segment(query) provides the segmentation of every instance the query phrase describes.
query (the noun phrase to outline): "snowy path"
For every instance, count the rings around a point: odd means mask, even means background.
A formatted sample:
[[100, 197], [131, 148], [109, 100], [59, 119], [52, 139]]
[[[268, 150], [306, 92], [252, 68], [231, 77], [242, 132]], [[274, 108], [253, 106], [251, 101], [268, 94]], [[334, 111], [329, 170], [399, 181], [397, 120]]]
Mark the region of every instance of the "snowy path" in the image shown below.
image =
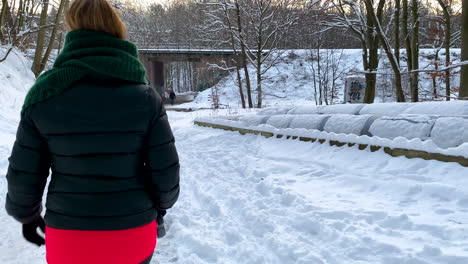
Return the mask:
[[[168, 236], [160, 240], [152, 263], [175, 263], [184, 264], [213, 263], [228, 264], [297, 263], [318, 264], [322, 263], [351, 264], [377, 263], [392, 264], [455, 264], [468, 263], [468, 169], [455, 164], [390, 157], [383, 153], [368, 153], [349, 148], [337, 148], [288, 140], [270, 139], [254, 136], [242, 136], [237, 133], [192, 126], [194, 116], [210, 113], [170, 113], [170, 115], [182, 164], [182, 192], [178, 205], [168, 213]], [[18, 225], [0, 209], [0, 263], [43, 264], [44, 250], [28, 245], [22, 240]], [[10, 128], [0, 131], [0, 174], [4, 176], [12, 138]], [[5, 194], [5, 178], [0, 176], [0, 194]], [[4, 205], [4, 195], [0, 195], [0, 203]]]

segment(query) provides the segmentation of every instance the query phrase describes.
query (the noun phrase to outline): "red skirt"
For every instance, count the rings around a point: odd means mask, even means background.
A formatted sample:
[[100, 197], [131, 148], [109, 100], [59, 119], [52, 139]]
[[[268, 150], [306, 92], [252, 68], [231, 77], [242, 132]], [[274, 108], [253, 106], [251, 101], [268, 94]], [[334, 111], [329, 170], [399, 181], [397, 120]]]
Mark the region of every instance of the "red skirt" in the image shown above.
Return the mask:
[[46, 256], [48, 264], [100, 264], [104, 263], [121, 264], [139, 264], [149, 257], [155, 250], [157, 239], [157, 225], [155, 221], [149, 224], [141, 227], [126, 230], [108, 231], [86, 231], [64, 230], [46, 227]]

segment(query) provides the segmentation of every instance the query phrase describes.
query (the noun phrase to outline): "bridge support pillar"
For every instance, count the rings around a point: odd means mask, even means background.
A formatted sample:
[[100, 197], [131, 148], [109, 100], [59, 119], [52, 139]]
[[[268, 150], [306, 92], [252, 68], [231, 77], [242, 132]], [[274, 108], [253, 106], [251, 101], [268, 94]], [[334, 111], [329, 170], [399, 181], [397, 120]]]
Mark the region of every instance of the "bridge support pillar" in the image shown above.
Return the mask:
[[163, 95], [165, 86], [164, 69], [164, 62], [160, 61], [150, 61], [150, 69], [146, 69], [148, 70], [148, 77], [151, 83], [152, 87], [156, 89], [157, 92], [161, 95]]

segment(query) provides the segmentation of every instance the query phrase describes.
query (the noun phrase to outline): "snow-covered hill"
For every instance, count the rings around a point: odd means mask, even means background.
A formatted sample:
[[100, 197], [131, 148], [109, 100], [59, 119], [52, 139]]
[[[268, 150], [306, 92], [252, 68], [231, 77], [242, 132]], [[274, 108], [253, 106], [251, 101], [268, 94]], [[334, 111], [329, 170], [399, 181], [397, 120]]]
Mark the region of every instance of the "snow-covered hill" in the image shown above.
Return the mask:
[[[317, 56], [306, 50], [292, 50], [284, 53], [278, 63], [274, 66], [264, 75], [263, 86], [264, 106], [288, 105], [289, 106], [309, 104], [315, 104], [316, 100], [315, 96], [312, 66], [317, 72]], [[336, 96], [334, 103], [343, 103], [344, 96], [343, 92], [345, 78], [350, 75], [362, 74], [363, 69], [362, 60], [362, 50], [322, 50], [322, 61], [327, 57], [333, 58], [330, 63], [336, 64]], [[236, 73], [232, 73], [220, 81], [215, 87], [218, 91], [220, 102], [222, 108], [237, 108], [241, 106]], [[376, 103], [394, 101], [391, 77], [392, 71], [388, 61], [383, 55], [377, 72], [386, 74], [379, 74], [376, 95]], [[182, 105], [182, 107], [199, 108], [212, 108], [212, 88], [200, 93], [194, 102]], [[429, 75], [421, 72], [420, 78], [421, 100], [432, 100], [433, 85]], [[434, 51], [430, 49], [421, 50], [420, 64], [422, 69], [433, 69]], [[256, 88], [256, 73], [254, 67], [250, 65], [249, 70], [253, 90]], [[443, 90], [444, 84], [442, 79], [438, 79], [439, 95], [446, 94]], [[460, 50], [455, 48], [452, 53], [455, 62], [459, 62]], [[459, 81], [459, 75], [455, 75], [452, 79], [452, 87], [457, 88]], [[405, 68], [405, 51], [402, 49], [402, 67]], [[257, 100], [256, 91], [252, 91], [254, 104]], [[439, 61], [444, 60], [445, 53], [441, 51]], [[439, 101], [445, 98], [439, 96]], [[333, 66], [328, 69], [333, 71]]]

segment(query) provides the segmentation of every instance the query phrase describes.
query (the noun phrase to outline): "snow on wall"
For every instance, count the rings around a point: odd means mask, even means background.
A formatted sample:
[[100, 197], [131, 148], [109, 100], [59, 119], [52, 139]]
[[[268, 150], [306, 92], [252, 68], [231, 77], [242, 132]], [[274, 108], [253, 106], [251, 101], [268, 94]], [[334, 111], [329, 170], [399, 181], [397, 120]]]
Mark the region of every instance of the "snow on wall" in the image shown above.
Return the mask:
[[435, 119], [426, 116], [412, 117], [404, 117], [400, 116], [398, 117], [383, 117], [378, 119], [374, 121], [370, 128], [370, 133], [374, 136], [380, 137], [381, 138], [394, 139], [398, 137], [403, 137], [407, 139], [411, 139], [418, 138], [422, 140], [427, 140], [430, 136], [433, 125], [434, 127]]
[[310, 114], [312, 115], [298, 115], [294, 117], [289, 126], [291, 128], [299, 128], [317, 130], [323, 130], [325, 123], [330, 117], [330, 115], [314, 115]]
[[267, 124], [277, 128], [288, 128], [292, 120], [293, 120], [294, 116], [290, 115], [274, 115], [269, 118], [266, 123]]
[[449, 116], [453, 116], [468, 115], [468, 101], [454, 101], [452, 102], [429, 102], [410, 104], [412, 105], [401, 114], [416, 115], [432, 115]]
[[353, 115], [341, 114], [337, 114], [331, 116], [326, 123], [323, 130], [327, 132], [332, 132], [338, 134], [350, 134], [361, 135], [367, 122], [372, 116], [368, 115]]
[[[350, 114], [355, 115], [362, 114], [360, 115], [366, 114], [378, 116], [416, 115], [450, 116], [457, 116], [468, 115], [468, 101], [453, 101], [451, 102], [435, 102], [413, 103], [381, 103], [365, 105], [363, 104], [344, 104], [340, 105], [318, 106], [313, 105], [299, 106], [292, 108], [287, 114]], [[270, 113], [274, 110], [269, 109]]]
[[444, 148], [451, 148], [460, 146], [464, 143], [468, 142], [468, 118], [445, 117], [437, 119], [433, 128], [431, 132], [431, 138], [439, 147]]
[[460, 156], [468, 159], [468, 142], [465, 142], [461, 145], [457, 147], [444, 149], [438, 146], [431, 140], [424, 141], [419, 138], [409, 139], [402, 137], [398, 137], [392, 140], [385, 138], [366, 136], [368, 135], [360, 136], [353, 134], [340, 134], [316, 130], [284, 128], [280, 129], [269, 126], [259, 125], [261, 126], [248, 127], [241, 124], [243, 123], [230, 120], [198, 117], [194, 120], [198, 122], [229, 126], [244, 129], [253, 129], [259, 131], [271, 133], [275, 135], [279, 134], [293, 136], [314, 138], [351, 143], [388, 147], [393, 149], [398, 148], [405, 149], [409, 149], [452, 156]]
[[[268, 109], [259, 112], [263, 114], [270, 113], [274, 115], [253, 115], [241, 117], [243, 126], [260, 126], [264, 128], [316, 131], [334, 134], [347, 135], [370, 136], [374, 139], [384, 139], [399, 142], [397, 145], [411, 146], [416, 141], [424, 142], [424, 146], [430, 145], [432, 149], [436, 148], [451, 149], [457, 148], [464, 149], [467, 153], [462, 155], [468, 156], [468, 115], [465, 114], [468, 109], [468, 101], [454, 101], [452, 102], [415, 103], [397, 103], [366, 105], [353, 105], [349, 104], [329, 106], [300, 106], [292, 108], [287, 115], [283, 114], [287, 108], [281, 108], [280, 110]], [[277, 116], [273, 113], [282, 113]], [[424, 150], [423, 147], [417, 150]]]
[[384, 104], [370, 104], [366, 105], [361, 109], [360, 114], [368, 114], [378, 116], [396, 116], [401, 114], [413, 104], [409, 103], [386, 103]]
[[359, 114], [359, 111], [365, 106], [362, 104], [343, 104], [339, 105], [333, 105], [325, 106], [319, 109], [317, 113], [324, 114], [347, 114], [354, 115]]
[[288, 113], [288, 114], [297, 115], [305, 115], [314, 114], [318, 114], [320, 109], [324, 107], [322, 106], [311, 105], [307, 105], [305, 106], [300, 106], [292, 108]]
[[250, 126], [256, 126], [261, 124], [265, 124], [266, 122], [270, 117], [269, 115], [248, 115], [240, 117], [240, 121], [245, 125]]
[[291, 107], [281, 107], [279, 108], [266, 108], [261, 110], [256, 114], [261, 115], [281, 115], [286, 114], [293, 108]]

